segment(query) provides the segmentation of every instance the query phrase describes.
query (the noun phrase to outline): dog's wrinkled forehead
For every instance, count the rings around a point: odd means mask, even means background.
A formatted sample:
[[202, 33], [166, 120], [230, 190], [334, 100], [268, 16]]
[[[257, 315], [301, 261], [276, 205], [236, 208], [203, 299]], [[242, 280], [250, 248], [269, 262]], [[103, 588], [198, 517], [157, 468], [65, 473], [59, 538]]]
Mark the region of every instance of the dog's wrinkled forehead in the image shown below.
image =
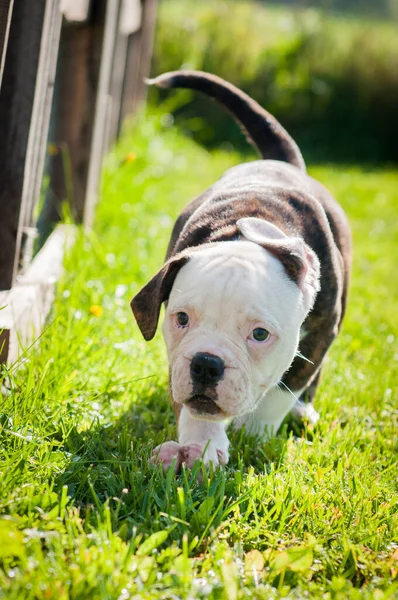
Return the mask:
[[276, 320], [283, 324], [286, 294], [298, 294], [297, 286], [286, 277], [282, 264], [273, 256], [255, 243], [247, 241], [219, 243], [193, 255], [178, 273], [171, 291], [167, 310], [174, 311], [192, 308], [199, 308], [201, 313], [217, 318], [221, 324], [226, 312], [234, 311], [237, 318], [240, 313], [247, 312], [248, 308], [257, 309], [259, 318], [266, 306], [272, 304], [272, 311]]
[[213, 280], [214, 285], [223, 286], [236, 284], [243, 275], [248, 282], [253, 282], [258, 279], [259, 271], [266, 278], [270, 263], [274, 263], [282, 273], [283, 268], [278, 261], [268, 254], [258, 245], [252, 242], [244, 241], [238, 242], [234, 241], [210, 244], [205, 248], [191, 256], [189, 261], [182, 267], [177, 275], [174, 288], [183, 283], [192, 284], [200, 280]]
[[203, 299], [211, 299], [218, 298], [218, 303], [222, 302], [222, 298], [229, 301], [230, 296], [235, 297], [235, 310], [251, 295], [264, 303], [272, 298], [272, 306], [281, 301], [281, 306], [286, 306], [286, 300], [290, 294], [293, 307], [299, 289], [302, 293], [306, 313], [311, 308], [318, 290], [319, 262], [312, 250], [298, 237], [288, 237], [274, 225], [260, 219], [250, 217], [238, 220], [237, 225], [244, 237], [238, 241], [228, 241], [208, 243], [196, 248], [188, 248], [171, 257], [160, 270], [138, 293], [130, 303], [140, 329], [146, 341], [152, 339], [156, 332], [161, 304], [185, 290]]

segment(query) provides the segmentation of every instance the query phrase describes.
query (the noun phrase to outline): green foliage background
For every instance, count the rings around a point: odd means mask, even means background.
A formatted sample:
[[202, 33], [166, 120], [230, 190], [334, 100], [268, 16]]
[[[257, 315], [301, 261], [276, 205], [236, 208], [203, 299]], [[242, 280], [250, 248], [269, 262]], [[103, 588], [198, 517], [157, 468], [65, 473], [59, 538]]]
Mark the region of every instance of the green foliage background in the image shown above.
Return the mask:
[[[341, 12], [359, 14], [370, 16], [374, 16], [391, 18], [398, 17], [398, 4], [396, 0], [279, 0], [279, 4], [283, 4], [287, 6], [315, 7], [319, 9], [339, 11]], [[258, 0], [265, 4], [268, 0]]]
[[[244, 0], [201, 0], [164, 0], [160, 4], [152, 73], [156, 74], [184, 67], [200, 69], [218, 74], [244, 90], [279, 119], [300, 145], [306, 158], [312, 162], [328, 160], [343, 162], [398, 162], [398, 120], [396, 116], [398, 104], [398, 39], [396, 23], [360, 17], [355, 18], [294, 6], [278, 6]], [[174, 115], [185, 131], [209, 147], [232, 143], [239, 150], [244, 150], [247, 145], [237, 126], [232, 125], [229, 116], [206, 98], [184, 92], [174, 109]], [[163, 92], [153, 91], [150, 97], [157, 105]]]

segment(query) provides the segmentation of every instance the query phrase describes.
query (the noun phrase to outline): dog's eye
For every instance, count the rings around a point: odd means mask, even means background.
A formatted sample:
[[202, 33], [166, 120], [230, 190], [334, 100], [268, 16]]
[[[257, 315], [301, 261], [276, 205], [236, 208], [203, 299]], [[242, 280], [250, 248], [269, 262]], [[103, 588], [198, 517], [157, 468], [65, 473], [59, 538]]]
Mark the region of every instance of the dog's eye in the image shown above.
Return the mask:
[[253, 340], [260, 342], [264, 342], [269, 338], [270, 334], [266, 329], [259, 327], [255, 329], [252, 332], [251, 336]]
[[183, 312], [178, 312], [176, 316], [176, 319], [178, 326], [182, 327], [186, 327], [189, 323], [189, 317], [187, 313]]

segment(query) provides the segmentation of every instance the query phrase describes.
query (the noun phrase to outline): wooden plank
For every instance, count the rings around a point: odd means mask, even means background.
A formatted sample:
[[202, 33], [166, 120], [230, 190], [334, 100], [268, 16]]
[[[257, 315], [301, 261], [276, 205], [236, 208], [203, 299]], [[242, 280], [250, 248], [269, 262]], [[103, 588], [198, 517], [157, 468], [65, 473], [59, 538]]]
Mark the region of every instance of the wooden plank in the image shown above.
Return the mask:
[[22, 206], [19, 220], [18, 235], [22, 237], [22, 248], [21, 265], [22, 269], [26, 269], [33, 257], [33, 242], [36, 235], [34, 211], [38, 201], [42, 183], [45, 156], [47, 148], [47, 142], [54, 83], [58, 52], [62, 18], [60, 7], [60, 0], [46, 0], [46, 6], [41, 41], [41, 45], [31, 123], [27, 151], [22, 198]]
[[7, 362], [11, 363], [17, 360], [24, 352], [38, 337], [42, 331], [53, 301], [56, 283], [62, 272], [63, 259], [65, 250], [73, 243], [76, 231], [75, 227], [62, 225], [56, 228], [40, 251], [36, 256], [25, 274], [20, 277], [17, 284], [10, 290], [0, 293], [0, 362]]
[[91, 147], [86, 196], [83, 219], [86, 230], [92, 226], [95, 205], [97, 201], [100, 175], [103, 155], [107, 146], [109, 131], [111, 105], [110, 100], [110, 89], [118, 22], [120, 4], [118, 0], [108, 0], [106, 14], [104, 37], [102, 52], [97, 97], [95, 109], [94, 126]]
[[[140, 30], [142, 22], [142, 6], [140, 0], [122, 0], [120, 12], [118, 31], [115, 53], [111, 92], [112, 100], [112, 110], [110, 126], [110, 140], [111, 144], [119, 136], [123, 115], [123, 109], [125, 82], [128, 75], [127, 71], [131, 68], [128, 62], [130, 40], [132, 35]], [[138, 62], [135, 69], [138, 70]]]
[[122, 104], [119, 127], [124, 119], [135, 112], [146, 99], [147, 89], [144, 79], [149, 76], [152, 52], [157, 10], [157, 0], [145, 0], [143, 4], [141, 29], [130, 35], [128, 49], [124, 83]]
[[5, 61], [5, 57], [9, 34], [10, 26], [14, 0], [0, 0], [0, 87], [1, 89], [1, 84]]
[[[147, 68], [139, 70], [140, 51], [133, 52], [135, 62], [132, 69], [131, 59], [126, 62], [126, 53], [131, 57], [131, 40], [139, 40], [140, 32], [132, 33], [139, 25], [141, 13], [137, 8], [137, 0], [107, 0], [96, 0], [92, 5], [90, 20], [77, 27], [65, 25], [62, 30], [59, 62], [55, 93], [55, 106], [51, 136], [53, 152], [49, 165], [50, 183], [44, 207], [39, 219], [39, 229], [42, 240], [47, 236], [53, 224], [59, 220], [62, 201], [68, 199], [73, 217], [78, 221], [83, 221], [86, 227], [90, 227], [93, 219], [93, 214], [98, 195], [98, 186], [103, 156], [109, 141], [115, 139], [120, 127], [121, 120], [126, 113], [126, 106], [132, 108], [137, 77], [143, 72], [147, 75], [156, 9], [156, 0], [147, 0], [146, 32], [151, 31], [150, 40], [144, 44]], [[134, 84], [128, 88], [128, 95], [125, 91], [129, 71], [133, 71]], [[125, 39], [128, 34], [128, 49]], [[72, 96], [75, 102], [70, 102]]]
[[133, 88], [136, 84], [136, 78], [138, 70], [138, 61], [133, 67], [133, 74], [129, 73], [132, 67], [130, 58], [131, 48], [131, 39], [134, 34], [139, 37], [139, 33], [142, 23], [142, 6], [140, 0], [122, 0], [120, 13], [118, 37], [115, 54], [115, 64], [113, 72], [112, 93], [112, 112], [110, 130], [110, 137], [112, 141], [118, 137], [125, 113], [125, 97], [126, 81], [131, 82], [133, 77]]
[[42, 211], [39, 217], [38, 227], [41, 240], [45, 240], [55, 224], [61, 219], [62, 203], [66, 200], [70, 207], [73, 218], [78, 222], [82, 222], [86, 195], [90, 157], [94, 125], [94, 110], [98, 88], [106, 11], [106, 0], [97, 0], [92, 5], [88, 20], [79, 25], [65, 23], [62, 27], [52, 115], [50, 130], [51, 154], [48, 158], [49, 185]]
[[124, 33], [121, 26], [123, 17], [123, 11], [120, 11], [119, 24], [116, 39], [113, 64], [110, 87], [111, 105], [111, 111], [109, 124], [108, 147], [117, 138], [119, 131], [119, 121], [121, 108], [124, 76], [126, 68], [126, 61], [128, 45], [128, 34]]
[[9, 289], [15, 280], [19, 254], [20, 237], [18, 235], [18, 226], [21, 208], [23, 185], [29, 135], [36, 84], [36, 77], [41, 45], [41, 35], [44, 21], [45, 3], [41, 0], [31, 0], [27, 2], [18, 2], [14, 4], [4, 67], [2, 83], [0, 91], [0, 204], [1, 208], [0, 231], [0, 290]]
[[143, 17], [141, 33], [140, 55], [137, 78], [137, 83], [135, 91], [133, 106], [134, 112], [146, 99], [148, 86], [145, 83], [145, 79], [150, 75], [150, 67], [153, 48], [153, 41], [155, 29], [157, 9], [157, 0], [145, 0], [143, 7]]
[[141, 42], [141, 29], [129, 35], [127, 52], [126, 67], [124, 78], [120, 117], [119, 118], [119, 130], [125, 118], [133, 114], [135, 107], [135, 95], [138, 79]]
[[89, 15], [90, 0], [61, 0], [61, 11], [67, 21], [71, 22], [83, 22], [87, 20]]
[[141, 0], [122, 0], [120, 15], [119, 26], [119, 30], [122, 35], [129, 35], [137, 31], [141, 28], [142, 22], [142, 7]]

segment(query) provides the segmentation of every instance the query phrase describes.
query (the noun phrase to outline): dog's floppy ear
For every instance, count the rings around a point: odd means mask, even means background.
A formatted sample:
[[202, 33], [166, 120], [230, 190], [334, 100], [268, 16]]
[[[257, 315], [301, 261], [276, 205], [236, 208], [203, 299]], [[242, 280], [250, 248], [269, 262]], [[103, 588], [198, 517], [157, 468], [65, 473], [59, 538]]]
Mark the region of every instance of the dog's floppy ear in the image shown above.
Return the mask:
[[276, 257], [282, 264], [288, 277], [295, 282], [307, 297], [309, 295], [304, 292], [310, 291], [311, 298], [307, 298], [309, 306], [319, 290], [320, 263], [316, 255], [308, 245], [300, 237], [289, 237], [275, 225], [268, 221], [253, 217], [248, 217], [237, 220], [237, 225], [240, 231], [247, 240], [252, 241], [262, 246]]
[[167, 261], [160, 271], [138, 292], [131, 302], [131, 307], [138, 325], [143, 336], [147, 341], [151, 340], [155, 335], [158, 323], [161, 305], [169, 296], [176, 277], [180, 269], [189, 259], [189, 254], [185, 252], [181, 252]]

